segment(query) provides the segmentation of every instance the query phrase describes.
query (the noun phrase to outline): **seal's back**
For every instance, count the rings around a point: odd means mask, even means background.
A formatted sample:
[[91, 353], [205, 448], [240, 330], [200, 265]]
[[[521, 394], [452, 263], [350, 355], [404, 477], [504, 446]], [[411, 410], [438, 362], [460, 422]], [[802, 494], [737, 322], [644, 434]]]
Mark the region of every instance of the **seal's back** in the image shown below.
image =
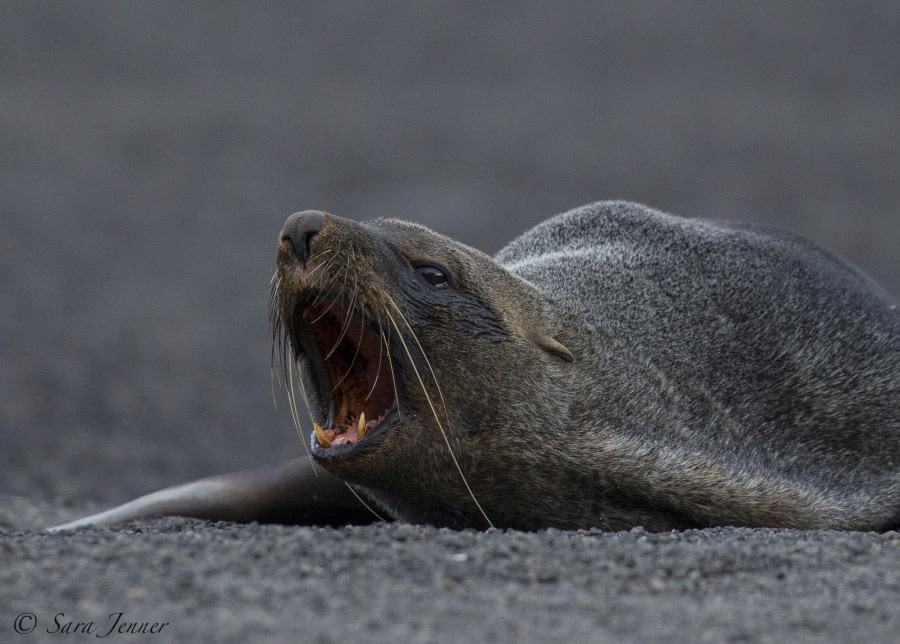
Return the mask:
[[[772, 230], [681, 218], [628, 202], [600, 202], [551, 218], [510, 243], [494, 259], [542, 291], [565, 316], [565, 326], [593, 336], [594, 353], [579, 357], [585, 363], [586, 395], [600, 397], [599, 405], [625, 404], [603, 397], [603, 390], [615, 388], [652, 423], [630, 416], [620, 431], [680, 445], [735, 471], [760, 472], [815, 495], [824, 504], [822, 525], [886, 527], [900, 524], [900, 313], [889, 295], [859, 270], [801, 238]], [[651, 370], [659, 377], [655, 386], [645, 381], [626, 388], [599, 370], [610, 368], [603, 357], [611, 353]]]

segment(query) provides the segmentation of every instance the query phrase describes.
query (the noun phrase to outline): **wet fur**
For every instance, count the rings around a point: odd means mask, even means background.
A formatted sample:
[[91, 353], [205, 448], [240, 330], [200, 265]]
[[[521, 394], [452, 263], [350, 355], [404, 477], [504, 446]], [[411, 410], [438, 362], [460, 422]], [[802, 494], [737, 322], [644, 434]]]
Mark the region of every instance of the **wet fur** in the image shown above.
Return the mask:
[[[310, 266], [303, 272], [282, 247], [278, 258], [273, 305], [277, 328], [289, 326], [297, 294], [304, 288], [322, 289], [323, 296], [355, 306], [381, 326], [401, 401], [401, 420], [374, 441], [360, 445], [352, 458], [323, 460], [322, 465], [396, 519], [456, 527], [575, 528], [627, 528], [638, 524], [654, 530], [715, 525], [785, 526], [805, 528], [883, 529], [900, 525], [900, 315], [891, 299], [865, 275], [804, 240], [783, 233], [677, 218], [633, 203], [601, 202], [560, 215], [530, 230], [492, 258], [420, 226], [390, 219], [361, 223], [330, 217], [312, 239]], [[455, 289], [432, 291], [415, 275], [411, 261], [438, 261], [452, 272]], [[316, 409], [321, 383], [305, 382], [305, 394]], [[281, 343], [288, 370], [297, 349]]]

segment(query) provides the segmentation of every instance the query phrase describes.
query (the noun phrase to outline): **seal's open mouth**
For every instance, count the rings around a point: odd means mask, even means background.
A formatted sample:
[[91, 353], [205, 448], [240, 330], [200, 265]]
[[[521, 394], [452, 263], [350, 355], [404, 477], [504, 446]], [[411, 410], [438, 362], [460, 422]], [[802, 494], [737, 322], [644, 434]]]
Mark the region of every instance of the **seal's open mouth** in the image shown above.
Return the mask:
[[312, 295], [301, 299], [295, 311], [291, 339], [308, 379], [313, 385], [320, 408], [310, 410], [320, 417], [314, 423], [315, 439], [313, 443], [314, 452], [341, 452], [361, 441], [376, 436], [393, 417], [398, 402], [392, 369], [381, 332], [369, 319], [355, 311], [346, 311], [337, 304], [323, 303]]

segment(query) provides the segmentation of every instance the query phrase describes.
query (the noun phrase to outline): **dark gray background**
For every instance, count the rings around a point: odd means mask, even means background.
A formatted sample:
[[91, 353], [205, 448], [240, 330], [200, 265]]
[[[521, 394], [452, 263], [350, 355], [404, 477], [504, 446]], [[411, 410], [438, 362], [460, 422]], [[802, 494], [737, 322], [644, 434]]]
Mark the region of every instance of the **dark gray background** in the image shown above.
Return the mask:
[[[860, 265], [898, 297], [900, 232], [900, 5], [894, 2], [796, 3], [573, 2], [557, 3], [37, 2], [0, 2], [0, 466], [0, 489], [9, 510], [31, 502], [49, 513], [66, 505], [115, 502], [188, 478], [271, 462], [302, 452], [284, 404], [272, 409], [266, 303], [276, 237], [287, 214], [314, 207], [352, 218], [395, 216], [420, 222], [488, 252], [555, 212], [598, 199], [627, 198], [682, 215], [755, 221], [797, 231]], [[872, 590], [876, 607], [897, 606], [897, 581]], [[790, 612], [772, 626], [799, 634]]]

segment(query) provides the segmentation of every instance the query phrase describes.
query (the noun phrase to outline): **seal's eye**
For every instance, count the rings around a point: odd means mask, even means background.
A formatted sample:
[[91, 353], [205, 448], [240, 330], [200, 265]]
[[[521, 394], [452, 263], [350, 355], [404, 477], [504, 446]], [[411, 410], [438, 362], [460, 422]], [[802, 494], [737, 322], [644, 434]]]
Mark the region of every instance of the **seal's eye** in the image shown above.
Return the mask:
[[420, 264], [413, 266], [417, 273], [433, 288], [437, 290], [451, 289], [451, 283], [447, 273], [445, 270], [434, 265], [428, 264]]

